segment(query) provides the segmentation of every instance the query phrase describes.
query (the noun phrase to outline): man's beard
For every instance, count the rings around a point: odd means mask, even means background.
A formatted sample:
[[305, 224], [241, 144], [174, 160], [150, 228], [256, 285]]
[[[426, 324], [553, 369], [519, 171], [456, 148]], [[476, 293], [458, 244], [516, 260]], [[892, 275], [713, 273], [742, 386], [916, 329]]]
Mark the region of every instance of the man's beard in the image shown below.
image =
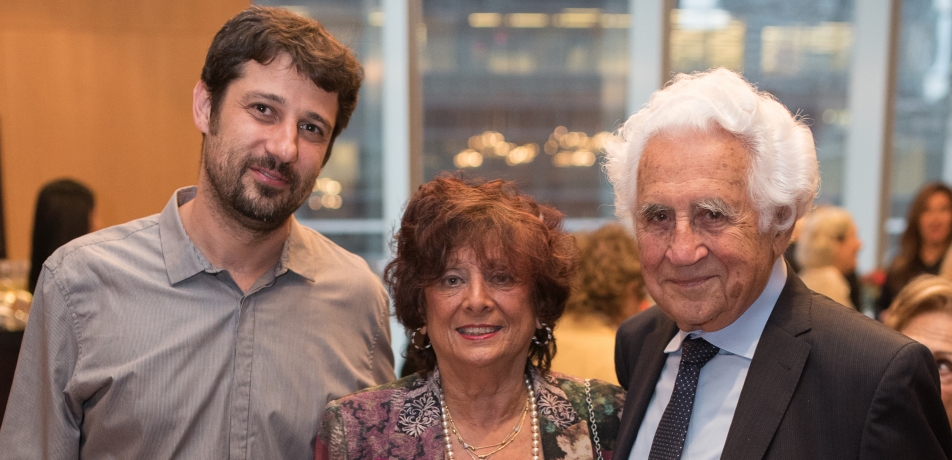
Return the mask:
[[[248, 229], [260, 233], [266, 233], [281, 227], [304, 202], [310, 194], [318, 171], [303, 180], [290, 163], [279, 163], [273, 155], [255, 157], [234, 146], [227, 146], [216, 140], [210, 140], [203, 150], [203, 163], [205, 172], [212, 189], [213, 200], [217, 202], [221, 211]], [[287, 183], [287, 189], [278, 189], [256, 181], [249, 188], [243, 181], [246, 174], [253, 167], [278, 172]]]

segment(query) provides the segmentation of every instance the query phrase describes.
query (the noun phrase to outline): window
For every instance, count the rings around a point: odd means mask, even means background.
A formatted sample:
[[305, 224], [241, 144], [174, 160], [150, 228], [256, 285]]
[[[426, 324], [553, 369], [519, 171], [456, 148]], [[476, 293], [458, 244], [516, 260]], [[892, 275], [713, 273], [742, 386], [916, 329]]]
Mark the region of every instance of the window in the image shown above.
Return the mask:
[[536, 199], [555, 206], [570, 218], [569, 227], [597, 226], [613, 216], [612, 191], [600, 167], [602, 138], [626, 119], [627, 30], [629, 25], [628, 0], [557, 2], [523, 0], [502, 2], [423, 1], [423, 31], [421, 35], [420, 71], [423, 82], [424, 154], [424, 180], [429, 180], [441, 172], [463, 170], [466, 175], [511, 180]]

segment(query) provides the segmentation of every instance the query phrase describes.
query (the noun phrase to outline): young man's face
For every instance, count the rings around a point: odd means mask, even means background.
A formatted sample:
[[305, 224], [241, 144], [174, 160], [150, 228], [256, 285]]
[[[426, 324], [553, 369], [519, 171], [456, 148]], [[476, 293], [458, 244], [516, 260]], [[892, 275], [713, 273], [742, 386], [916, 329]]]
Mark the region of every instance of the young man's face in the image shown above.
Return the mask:
[[338, 108], [337, 95], [320, 89], [307, 77], [296, 72], [287, 54], [282, 53], [266, 66], [251, 60], [244, 65], [243, 76], [230, 83], [222, 100], [216, 122], [212, 124], [209, 95], [201, 82], [195, 87], [195, 123], [205, 135], [200, 186], [206, 188], [212, 201], [218, 203], [225, 214], [233, 217], [244, 226], [259, 231], [267, 231], [281, 226], [310, 195], [330, 143]]

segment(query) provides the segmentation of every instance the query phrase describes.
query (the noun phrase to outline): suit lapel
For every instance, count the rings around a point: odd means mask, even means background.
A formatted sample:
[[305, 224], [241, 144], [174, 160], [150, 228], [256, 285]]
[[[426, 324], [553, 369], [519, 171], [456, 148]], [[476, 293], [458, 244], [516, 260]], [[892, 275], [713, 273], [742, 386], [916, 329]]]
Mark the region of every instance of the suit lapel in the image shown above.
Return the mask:
[[644, 416], [667, 357], [663, 350], [677, 331], [676, 323], [663, 316], [656, 328], [647, 335], [639, 348], [637, 359], [631, 369], [628, 381], [629, 385], [627, 391], [626, 401], [619, 430], [619, 438], [616, 442], [615, 452], [613, 458], [624, 459], [628, 458]]
[[788, 275], [787, 282], [763, 331], [745, 381], [722, 454], [722, 459], [762, 459], [779, 426], [797, 386], [811, 348], [808, 344], [796, 336], [810, 330], [811, 293], [788, 265]]

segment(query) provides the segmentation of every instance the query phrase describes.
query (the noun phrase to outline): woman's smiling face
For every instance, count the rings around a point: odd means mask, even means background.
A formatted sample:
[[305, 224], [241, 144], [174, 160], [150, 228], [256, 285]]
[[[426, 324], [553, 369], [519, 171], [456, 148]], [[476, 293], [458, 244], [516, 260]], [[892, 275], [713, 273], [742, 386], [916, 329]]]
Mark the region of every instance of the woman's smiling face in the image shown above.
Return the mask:
[[537, 326], [536, 318], [532, 305], [531, 290], [527, 280], [520, 278], [498, 258], [491, 257], [481, 260], [471, 248], [463, 248], [452, 252], [443, 275], [435, 284], [425, 288], [426, 310], [426, 333], [429, 337], [440, 368], [451, 366], [461, 369], [506, 365], [524, 367], [528, 358], [530, 342]]

